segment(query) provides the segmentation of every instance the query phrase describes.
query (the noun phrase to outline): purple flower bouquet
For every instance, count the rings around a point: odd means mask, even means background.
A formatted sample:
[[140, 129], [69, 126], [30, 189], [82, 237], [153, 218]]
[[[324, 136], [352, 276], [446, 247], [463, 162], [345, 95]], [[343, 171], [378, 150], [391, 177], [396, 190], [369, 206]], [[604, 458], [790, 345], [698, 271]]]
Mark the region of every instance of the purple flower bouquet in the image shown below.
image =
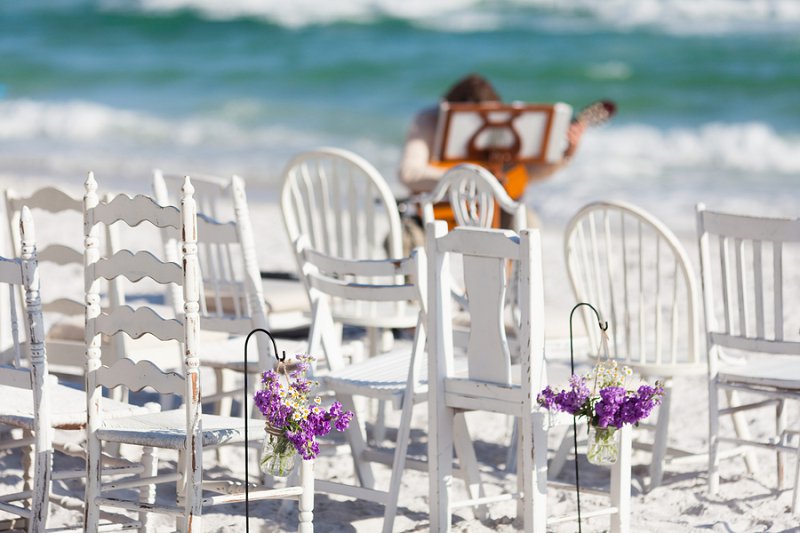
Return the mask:
[[284, 369], [285, 384], [281, 382], [280, 376], [274, 369], [263, 373], [262, 388], [255, 393], [254, 398], [255, 404], [266, 418], [266, 438], [261, 463], [261, 470], [273, 476], [286, 476], [294, 465], [296, 453], [306, 460], [311, 460], [319, 454], [319, 445], [316, 437], [326, 436], [334, 427], [337, 431], [344, 431], [348, 427], [353, 415], [351, 411], [343, 411], [340, 402], [334, 402], [327, 410], [321, 406], [321, 398], [317, 396], [312, 397], [311, 391], [318, 384], [307, 379], [306, 374], [314, 357], [305, 355], [296, 355], [291, 372], [287, 375]]
[[[537, 397], [537, 402], [551, 412], [564, 412], [577, 417], [584, 417], [588, 422], [590, 432], [587, 459], [594, 464], [610, 464], [616, 461], [618, 453], [618, 439], [616, 430], [627, 424], [636, 426], [642, 420], [648, 417], [653, 408], [660, 404], [664, 389], [658, 381], [653, 387], [643, 383], [636, 390], [627, 389], [625, 385], [626, 378], [632, 374], [631, 369], [627, 367], [618, 368], [616, 361], [606, 360], [598, 363], [589, 375], [584, 377], [572, 375], [569, 381], [569, 390], [556, 391], [548, 385]], [[591, 382], [593, 386], [591, 390], [587, 384]]]

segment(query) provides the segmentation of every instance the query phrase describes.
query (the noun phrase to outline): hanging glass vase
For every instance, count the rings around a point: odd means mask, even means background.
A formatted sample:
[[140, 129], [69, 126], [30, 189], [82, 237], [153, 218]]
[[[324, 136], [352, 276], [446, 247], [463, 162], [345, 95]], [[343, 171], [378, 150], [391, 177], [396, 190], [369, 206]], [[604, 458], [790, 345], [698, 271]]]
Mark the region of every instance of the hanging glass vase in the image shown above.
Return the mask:
[[590, 425], [588, 439], [587, 459], [590, 463], [600, 465], [610, 465], [615, 463], [619, 454], [619, 431], [614, 427], [609, 427], [601, 428]]
[[291, 441], [280, 431], [267, 424], [266, 431], [267, 432], [263, 446], [263, 450], [260, 465], [261, 471], [275, 477], [284, 477], [288, 476], [294, 466], [297, 453], [295, 448]]

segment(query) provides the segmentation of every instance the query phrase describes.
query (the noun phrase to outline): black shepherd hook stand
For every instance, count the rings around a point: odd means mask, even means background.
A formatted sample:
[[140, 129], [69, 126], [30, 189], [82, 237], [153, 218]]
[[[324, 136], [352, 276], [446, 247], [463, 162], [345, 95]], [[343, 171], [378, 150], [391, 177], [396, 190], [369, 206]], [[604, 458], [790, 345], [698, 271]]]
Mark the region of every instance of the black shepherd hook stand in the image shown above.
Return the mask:
[[[576, 310], [582, 306], [587, 306], [594, 312], [597, 318], [599, 327], [604, 333], [608, 328], [608, 323], [602, 321], [599, 313], [594, 306], [585, 302], [580, 302], [573, 307], [570, 314], [570, 327], [569, 331], [570, 343], [570, 355], [571, 375], [575, 373], [573, 341], [573, 316]], [[582, 533], [581, 520], [580, 491], [578, 454], [577, 447], [577, 426], [576, 417], [573, 415], [573, 439], [575, 459], [576, 494], [577, 504], [578, 533]]]
[[285, 350], [279, 357], [275, 339], [271, 333], [265, 329], [261, 328], [255, 328], [247, 336], [244, 343], [244, 395], [242, 407], [244, 422], [245, 467], [244, 472], [245, 502], [245, 514], [246, 516], [245, 531], [249, 533], [249, 486], [248, 433], [249, 418], [248, 401], [249, 394], [248, 387], [248, 354], [247, 349], [250, 338], [257, 332], [262, 332], [268, 336], [271, 340], [273, 345], [273, 352], [278, 362], [281, 363], [285, 362], [286, 356]]

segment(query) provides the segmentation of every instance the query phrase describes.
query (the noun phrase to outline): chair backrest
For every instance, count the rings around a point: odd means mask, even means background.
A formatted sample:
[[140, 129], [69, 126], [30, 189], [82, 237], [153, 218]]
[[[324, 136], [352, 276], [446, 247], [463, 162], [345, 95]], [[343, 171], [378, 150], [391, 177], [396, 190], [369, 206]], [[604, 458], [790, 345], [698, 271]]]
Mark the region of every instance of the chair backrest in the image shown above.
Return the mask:
[[[101, 387], [113, 388], [122, 387], [136, 391], [149, 387], [160, 393], [183, 396], [186, 411], [187, 433], [198, 431], [200, 412], [200, 389], [198, 352], [199, 312], [199, 270], [197, 262], [197, 227], [193, 188], [188, 178], [184, 184], [180, 209], [173, 206], [160, 206], [151, 198], [141, 195], [132, 198], [123, 194], [102, 201], [97, 194], [97, 183], [91, 173], [87, 179], [84, 201], [86, 319], [86, 375], [89, 431], [94, 434], [100, 423], [103, 414], [100, 408]], [[158, 284], [175, 284], [183, 289], [183, 313], [180, 319], [166, 319], [147, 306], [135, 308], [126, 305], [100, 310], [99, 281], [125, 278], [133, 283], [146, 279]], [[170, 227], [179, 230], [181, 237], [181, 256], [178, 262], [163, 261], [148, 251], [132, 251], [124, 248], [102, 257], [98, 244], [99, 227], [122, 222], [127, 228], [133, 228], [146, 221], [156, 228]], [[101, 365], [101, 335], [116, 336], [123, 334], [135, 339], [149, 333], [161, 341], [181, 343], [183, 359], [182, 372], [164, 372], [154, 362], [144, 359], [138, 362], [126, 357], [105, 366]]]
[[[609, 326], [611, 356], [645, 374], [665, 377], [682, 372], [696, 371], [704, 364], [699, 354], [697, 296], [696, 279], [690, 262], [680, 242], [667, 227], [645, 211], [627, 202], [592, 202], [578, 211], [567, 224], [565, 235], [565, 261], [576, 301], [593, 304]], [[582, 315], [592, 346], [600, 347], [600, 331], [592, 314], [584, 307]]]
[[[198, 231], [197, 255], [202, 276], [200, 291], [200, 313], [204, 331], [226, 332], [235, 335], [245, 335], [256, 328], [270, 329], [256, 253], [254, 237], [246, 198], [244, 181], [236, 175], [227, 180], [211, 176], [192, 177], [198, 213], [197, 217]], [[156, 169], [153, 184], [155, 200], [162, 206], [178, 204], [185, 176], [165, 174]], [[179, 236], [173, 227], [161, 230], [167, 259], [175, 261], [179, 254]], [[259, 362], [262, 368], [269, 368], [274, 362], [269, 343], [260, 337], [257, 341], [259, 349]], [[180, 314], [183, 303], [180, 291], [174, 291], [171, 298], [176, 313]]]
[[[468, 370], [467, 377], [471, 380], [508, 387], [513, 383], [511, 357], [504, 320], [506, 309], [506, 292], [516, 288], [519, 292], [519, 319], [520, 379], [517, 383], [528, 392], [545, 383], [544, 354], [544, 313], [540, 239], [538, 230], [524, 230], [518, 235], [512, 231], [470, 227], [457, 227], [448, 233], [446, 221], [436, 221], [426, 225], [426, 251], [428, 255], [429, 305], [429, 347], [437, 362], [438, 376], [450, 377], [454, 375], [454, 346], [466, 347]], [[464, 330], [467, 339], [457, 339], [453, 326], [450, 266], [454, 257], [463, 267], [469, 314], [469, 327]], [[518, 285], [513, 283], [507, 267], [508, 261], [512, 261], [519, 276]]]
[[[21, 195], [11, 189], [5, 190], [5, 202], [8, 227], [14, 256], [20, 257], [20, 217], [23, 206], [27, 206], [35, 217], [45, 219], [49, 222], [40, 226], [58, 227], [58, 235], [39, 235], [38, 263], [47, 283], [55, 283], [58, 279], [79, 278], [83, 271], [83, 251], [78, 232], [82, 221], [82, 201], [55, 187], [47, 186], [36, 190], [27, 195]], [[74, 294], [69, 294], [69, 284], [62, 284], [58, 291], [46, 291], [50, 294], [62, 294], [58, 298], [42, 300], [42, 310], [50, 317], [62, 317], [55, 323], [50, 323], [46, 341], [49, 347], [50, 359], [48, 363], [61, 371], [83, 373], [84, 359], [83, 327], [84, 305], [82, 291], [76, 290]], [[111, 246], [117, 234], [111, 227], [104, 234], [103, 246]], [[116, 287], [112, 284], [108, 291], [109, 305], [118, 305]], [[64, 227], [73, 227], [75, 231], [65, 233], [73, 242], [65, 240]]]
[[[0, 385], [19, 389], [32, 391], [33, 401], [33, 433], [35, 449], [33, 484], [31, 496], [33, 500], [28, 510], [32, 530], [42, 523], [41, 516], [47, 516], [47, 505], [52, 448], [50, 444], [49, 397], [45, 384], [49, 382], [39, 292], [39, 277], [34, 230], [31, 213], [27, 208], [22, 208], [20, 214], [20, 256], [14, 259], [0, 258], [0, 284], [7, 285], [10, 307], [9, 320], [0, 325], [4, 329], [8, 328], [12, 331], [14, 360], [0, 365]], [[17, 287], [23, 288], [25, 317], [22, 321], [26, 327], [24, 332], [26, 341], [24, 348], [20, 338], [20, 322], [15, 297]], [[27, 357], [23, 357], [22, 351], [27, 349]], [[12, 510], [15, 506], [8, 505]]]
[[800, 322], [791, 305], [786, 306], [786, 299], [796, 298], [800, 291], [800, 281], [798, 277], [800, 261], [800, 219], [787, 219], [747, 216], [707, 211], [702, 203], [697, 208], [697, 227], [699, 240], [707, 338], [711, 363], [720, 348], [754, 353], [800, 355]]
[[[397, 259], [359, 260], [332, 257], [309, 246], [306, 236], [302, 236], [296, 243], [296, 251], [309, 287], [312, 305], [312, 325], [309, 337], [309, 352], [315, 354], [320, 348], [326, 356], [331, 369], [340, 368], [343, 364], [340, 352], [340, 339], [336, 336], [332, 308], [334, 301], [337, 306], [337, 320], [343, 315], [349, 316], [353, 323], [363, 323], [375, 319], [383, 322], [388, 327], [392, 326], [384, 320], [413, 304], [418, 311], [415, 342], [425, 343], [425, 255], [422, 249], [415, 250], [409, 257]], [[343, 307], [346, 311], [340, 312]]]
[[402, 257], [402, 243], [401, 224], [396, 201], [386, 181], [371, 164], [356, 154], [336, 148], [322, 148], [296, 155], [284, 169], [281, 197], [282, 214], [290, 242], [295, 243], [302, 234], [306, 236], [310, 247], [325, 254], [345, 259], [376, 259]]
[[435, 189], [429, 194], [420, 196], [419, 200], [422, 206], [424, 224], [434, 220], [434, 205], [447, 198], [458, 226], [492, 227], [496, 216], [495, 211], [496, 206], [512, 217], [512, 230], [519, 232], [527, 226], [525, 205], [512, 199], [495, 176], [484, 168], [474, 164], [461, 164], [450, 169], [440, 178]]

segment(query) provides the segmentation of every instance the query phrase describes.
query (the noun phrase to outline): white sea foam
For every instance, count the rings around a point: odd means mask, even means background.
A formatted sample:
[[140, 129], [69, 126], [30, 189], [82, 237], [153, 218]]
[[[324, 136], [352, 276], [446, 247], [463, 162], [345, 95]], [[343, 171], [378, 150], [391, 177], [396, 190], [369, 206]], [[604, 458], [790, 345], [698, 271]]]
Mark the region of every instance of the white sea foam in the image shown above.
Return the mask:
[[[224, 2], [213, 0], [137, 0], [132, 4], [145, 11], [168, 12], [190, 8], [212, 19], [228, 19], [242, 17], [254, 17], [291, 27], [346, 21], [369, 22], [382, 17], [392, 17], [415, 21], [447, 31], [472, 31], [548, 23], [547, 17], [542, 18], [542, 10], [555, 15], [556, 19], [548, 22], [557, 24], [559, 16], [586, 16], [611, 27], [623, 28], [645, 26], [658, 28], [677, 33], [715, 33], [735, 31], [796, 31], [800, 22], [800, 4], [794, 0], [609, 0], [601, 2], [594, 0], [510, 0], [495, 3], [476, 0], [407, 0], [400, 2], [393, 0], [342, 0], [335, 2], [316, 0], [296, 0], [292, 2], [265, 2], [258, 0], [228, 0]], [[519, 11], [537, 7], [537, 14], [533, 17], [519, 16]], [[109, 9], [119, 9], [119, 2], [105, 1]], [[573, 18], [570, 26], [579, 28], [583, 26]]]
[[[351, 149], [369, 159], [393, 183], [401, 147], [385, 141], [327, 131], [305, 130], [283, 124], [245, 125], [232, 118], [189, 117], [173, 119], [86, 102], [53, 103], [28, 100], [7, 100], [0, 103], [0, 165], [6, 172], [33, 175], [44, 173], [81, 175], [90, 168], [126, 176], [147, 176], [153, 166], [210, 173], [240, 173], [255, 181], [275, 185], [286, 162], [294, 153], [322, 145], [333, 145]], [[556, 216], [569, 211], [572, 204], [612, 195], [627, 195], [629, 199], [647, 198], [657, 207], [679, 204], [685, 206], [711, 195], [733, 199], [786, 202], [796, 199], [797, 177], [800, 173], [800, 134], [782, 134], [762, 122], [744, 123], [710, 123], [695, 127], [660, 128], [643, 124], [616, 124], [588, 131], [573, 162], [556, 178], [533, 188], [531, 200], [535, 206], [542, 195], [552, 200], [537, 207]]]

